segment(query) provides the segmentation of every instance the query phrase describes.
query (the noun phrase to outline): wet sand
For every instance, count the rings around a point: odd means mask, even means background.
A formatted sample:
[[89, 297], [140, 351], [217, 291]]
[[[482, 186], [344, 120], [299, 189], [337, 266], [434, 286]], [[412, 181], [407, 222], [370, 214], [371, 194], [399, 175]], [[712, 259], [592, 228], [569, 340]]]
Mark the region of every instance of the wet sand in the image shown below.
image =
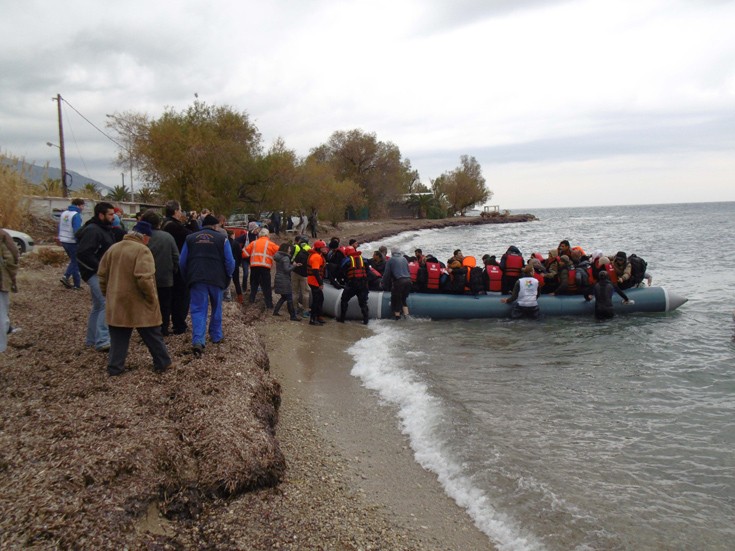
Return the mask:
[[[339, 324], [330, 319], [323, 328], [292, 322], [285, 317], [268, 319], [263, 330], [272, 371], [283, 387], [280, 425], [310, 424], [344, 468], [344, 477], [350, 493], [358, 496], [358, 504], [384, 517], [416, 545], [430, 549], [493, 549], [490, 540], [475, 527], [470, 517], [444, 493], [434, 474], [425, 470], [415, 462], [407, 437], [400, 432], [394, 409], [383, 403], [375, 393], [361, 386], [360, 381], [349, 373], [354, 362], [346, 351], [352, 343], [371, 334], [369, 329], [357, 323]], [[386, 538], [380, 548], [391, 548], [390, 535]], [[288, 440], [289, 434], [278, 429], [278, 438]], [[296, 443], [284, 441], [282, 447], [286, 450]], [[414, 544], [403, 542], [411, 549]]]

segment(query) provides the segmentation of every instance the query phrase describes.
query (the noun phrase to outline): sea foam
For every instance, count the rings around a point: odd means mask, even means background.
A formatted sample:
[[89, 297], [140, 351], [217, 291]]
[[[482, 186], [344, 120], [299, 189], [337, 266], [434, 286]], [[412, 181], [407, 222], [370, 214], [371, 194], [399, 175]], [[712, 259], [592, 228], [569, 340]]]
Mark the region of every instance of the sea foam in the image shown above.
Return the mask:
[[374, 334], [355, 343], [348, 351], [355, 361], [351, 374], [359, 378], [366, 387], [377, 392], [382, 399], [398, 408], [398, 415], [402, 432], [408, 436], [416, 461], [424, 468], [436, 474], [444, 490], [458, 505], [466, 510], [478, 528], [490, 538], [500, 550], [515, 551], [540, 550], [545, 547], [532, 535], [524, 532], [512, 518], [494, 508], [487, 496], [464, 474], [461, 465], [453, 459], [441, 437], [439, 428], [445, 417], [441, 400], [432, 395], [426, 383], [406, 365], [406, 358], [411, 356], [411, 350], [407, 350], [399, 328], [394, 321], [378, 321], [370, 325]]

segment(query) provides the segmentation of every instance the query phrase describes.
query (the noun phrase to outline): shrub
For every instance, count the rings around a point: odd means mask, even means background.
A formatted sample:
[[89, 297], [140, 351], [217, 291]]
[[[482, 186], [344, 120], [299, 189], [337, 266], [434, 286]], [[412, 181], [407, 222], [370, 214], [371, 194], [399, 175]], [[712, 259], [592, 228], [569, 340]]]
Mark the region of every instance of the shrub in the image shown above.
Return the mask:
[[[29, 185], [23, 173], [16, 170], [19, 159], [0, 152], [0, 195], [3, 199], [0, 208], [0, 227], [6, 227], [16, 229], [21, 228], [23, 222], [27, 217], [29, 213], [30, 202], [25, 196]], [[26, 166], [23, 161], [22, 165], [24, 171]]]

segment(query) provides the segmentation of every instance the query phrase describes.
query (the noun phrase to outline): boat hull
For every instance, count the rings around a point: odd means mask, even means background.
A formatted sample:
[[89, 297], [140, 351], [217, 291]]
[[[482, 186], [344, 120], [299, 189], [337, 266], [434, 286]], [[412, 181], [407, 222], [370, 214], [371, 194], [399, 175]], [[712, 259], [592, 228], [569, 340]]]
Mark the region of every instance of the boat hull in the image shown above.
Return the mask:
[[[477, 296], [463, 295], [418, 293], [410, 293], [408, 300], [410, 316], [437, 320], [449, 319], [503, 318], [510, 316], [512, 305], [501, 302], [502, 295], [498, 293]], [[613, 297], [613, 304], [616, 314], [624, 314], [640, 312], [671, 312], [688, 300], [661, 287], [641, 287], [625, 290], [632, 303], [625, 305], [616, 293]], [[580, 295], [555, 296], [541, 295], [538, 300], [541, 316], [568, 316], [585, 315], [592, 316], [594, 311], [594, 302], [588, 302]], [[371, 319], [393, 318], [393, 314], [390, 307], [390, 292], [371, 291], [368, 300]], [[325, 283], [324, 288], [324, 314], [334, 317], [339, 317], [342, 290]], [[350, 300], [346, 318], [350, 320], [362, 320], [362, 315], [355, 296]]]

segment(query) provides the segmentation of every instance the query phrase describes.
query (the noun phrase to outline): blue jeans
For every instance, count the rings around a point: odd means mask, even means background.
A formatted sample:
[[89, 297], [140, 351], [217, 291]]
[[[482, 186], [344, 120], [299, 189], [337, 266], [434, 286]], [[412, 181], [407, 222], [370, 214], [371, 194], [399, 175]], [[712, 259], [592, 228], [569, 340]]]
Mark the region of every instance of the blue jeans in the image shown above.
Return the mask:
[[222, 305], [223, 289], [216, 286], [200, 283], [195, 283], [190, 288], [190, 309], [192, 329], [192, 345], [205, 345], [207, 322], [207, 316], [210, 303], [212, 312], [209, 327], [210, 340], [214, 343], [220, 342], [223, 338], [222, 319]]
[[93, 346], [97, 349], [110, 344], [109, 330], [105, 318], [105, 298], [101, 291], [97, 274], [93, 274], [87, 282], [90, 288], [92, 300], [92, 308], [88, 320], [86, 339], [86, 346]]
[[65, 278], [72, 277], [74, 287], [79, 288], [81, 285], [81, 278], [77, 260], [77, 250], [78, 246], [77, 243], [66, 243], [62, 242], [63, 247], [70, 260], [64, 275]]

